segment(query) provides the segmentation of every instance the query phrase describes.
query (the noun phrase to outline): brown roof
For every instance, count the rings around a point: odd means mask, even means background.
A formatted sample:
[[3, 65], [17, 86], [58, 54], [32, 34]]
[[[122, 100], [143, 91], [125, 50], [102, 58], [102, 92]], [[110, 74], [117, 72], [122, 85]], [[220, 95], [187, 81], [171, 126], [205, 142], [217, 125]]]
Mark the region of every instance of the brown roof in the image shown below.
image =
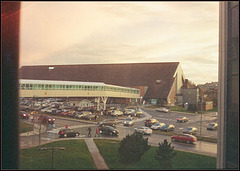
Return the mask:
[[[31, 66], [21, 66], [19, 73], [19, 78], [22, 79], [48, 80], [78, 81], [101, 82], [108, 84], [130, 87], [133, 86], [148, 86], [148, 89], [146, 93], [144, 98], [167, 98], [167, 97], [172, 86], [174, 80], [173, 76], [180, 62], [169, 62], [167, 63], [137, 63], [115, 64], [92, 64], [70, 65], [53, 65]], [[156, 83], [156, 80], [161, 80], [160, 83]], [[54, 69], [49, 69], [49, 67], [54, 67]]]

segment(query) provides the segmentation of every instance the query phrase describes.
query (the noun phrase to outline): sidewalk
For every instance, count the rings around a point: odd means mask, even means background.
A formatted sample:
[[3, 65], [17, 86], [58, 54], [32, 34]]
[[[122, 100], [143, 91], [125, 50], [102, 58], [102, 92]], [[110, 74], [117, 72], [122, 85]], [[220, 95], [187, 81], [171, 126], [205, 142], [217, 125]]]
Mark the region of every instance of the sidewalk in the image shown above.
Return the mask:
[[95, 164], [97, 168], [97, 169], [102, 170], [109, 170], [109, 169], [100, 153], [94, 141], [93, 142], [93, 138], [85, 138], [85, 141], [91, 154]]

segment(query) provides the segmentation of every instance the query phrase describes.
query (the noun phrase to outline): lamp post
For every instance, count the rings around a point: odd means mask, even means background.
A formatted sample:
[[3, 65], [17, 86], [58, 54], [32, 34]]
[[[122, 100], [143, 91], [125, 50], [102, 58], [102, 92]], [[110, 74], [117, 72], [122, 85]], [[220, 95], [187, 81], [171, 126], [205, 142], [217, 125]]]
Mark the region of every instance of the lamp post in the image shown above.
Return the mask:
[[43, 147], [39, 149], [42, 150], [52, 150], [52, 158], [51, 167], [53, 170], [54, 156], [54, 150], [57, 149], [61, 150], [65, 150], [65, 148], [63, 147], [55, 147], [51, 146], [53, 147]]

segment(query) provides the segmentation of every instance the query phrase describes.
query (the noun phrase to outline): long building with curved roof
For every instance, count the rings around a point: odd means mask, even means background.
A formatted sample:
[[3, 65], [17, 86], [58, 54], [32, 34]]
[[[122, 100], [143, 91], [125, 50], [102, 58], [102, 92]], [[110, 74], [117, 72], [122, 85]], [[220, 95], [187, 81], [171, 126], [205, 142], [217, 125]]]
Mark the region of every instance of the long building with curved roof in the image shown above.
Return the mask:
[[110, 64], [90, 64], [68, 65], [47, 65], [25, 66], [21, 66], [19, 73], [21, 79], [51, 80], [68, 81], [93, 82], [103, 82], [107, 84], [115, 85], [119, 86], [136, 88], [140, 89], [140, 94], [142, 101], [150, 103], [155, 103], [159, 100], [163, 101], [167, 105], [173, 105], [181, 101], [181, 88], [184, 84], [185, 78], [183, 71], [179, 62], [164, 62], [162, 63], [132, 63]]

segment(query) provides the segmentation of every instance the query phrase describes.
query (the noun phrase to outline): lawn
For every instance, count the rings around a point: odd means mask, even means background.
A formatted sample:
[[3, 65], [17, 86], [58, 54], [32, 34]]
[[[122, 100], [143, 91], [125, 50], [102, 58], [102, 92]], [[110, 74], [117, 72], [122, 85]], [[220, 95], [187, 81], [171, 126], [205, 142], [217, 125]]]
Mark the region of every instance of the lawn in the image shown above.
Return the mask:
[[19, 121], [19, 129], [20, 133], [25, 133], [26, 132], [33, 131], [33, 129], [32, 125], [21, 121]]
[[[65, 140], [61, 141], [58, 141], [46, 144], [45, 143], [42, 147], [63, 147], [66, 149], [64, 150], [54, 150], [54, 169], [96, 169], [94, 162], [86, 144], [84, 140]], [[20, 169], [51, 169], [52, 155], [52, 151], [50, 150], [39, 150], [37, 146], [32, 148], [26, 149], [21, 149], [20, 152]]]
[[[118, 161], [117, 152], [117, 150], [119, 146], [119, 141], [109, 140], [94, 140], [101, 154], [105, 160], [105, 161], [110, 169], [159, 169], [160, 167], [159, 163], [155, 160], [154, 156], [156, 152], [157, 148], [157, 147], [152, 146], [148, 152], [146, 152], [140, 161], [136, 163], [131, 165], [127, 165], [123, 164]], [[217, 158], [208, 156], [202, 155], [186, 152], [175, 150], [177, 154], [174, 158], [173, 168], [171, 169], [216, 169], [216, 159]]]
[[[64, 147], [66, 150], [54, 150], [54, 165], [53, 169], [73, 169], [77, 170], [82, 169], [96, 169], [94, 162], [86, 144], [84, 140], [62, 140], [43, 145], [42, 147]], [[152, 146], [149, 151], [145, 153], [140, 161], [136, 163], [131, 165], [127, 165], [123, 164], [118, 161], [117, 150], [119, 146], [120, 141], [112, 140], [96, 139], [98, 140], [94, 140], [99, 150], [105, 161], [110, 169], [160, 169], [159, 164], [154, 158], [156, 151], [157, 147]], [[30, 170], [39, 169], [51, 169], [52, 159], [52, 150], [39, 150], [37, 146], [29, 149], [20, 149], [20, 169], [23, 170], [32, 169]], [[174, 163], [172, 169], [216, 169], [216, 158], [202, 155], [175, 150], [177, 154], [174, 158]]]

